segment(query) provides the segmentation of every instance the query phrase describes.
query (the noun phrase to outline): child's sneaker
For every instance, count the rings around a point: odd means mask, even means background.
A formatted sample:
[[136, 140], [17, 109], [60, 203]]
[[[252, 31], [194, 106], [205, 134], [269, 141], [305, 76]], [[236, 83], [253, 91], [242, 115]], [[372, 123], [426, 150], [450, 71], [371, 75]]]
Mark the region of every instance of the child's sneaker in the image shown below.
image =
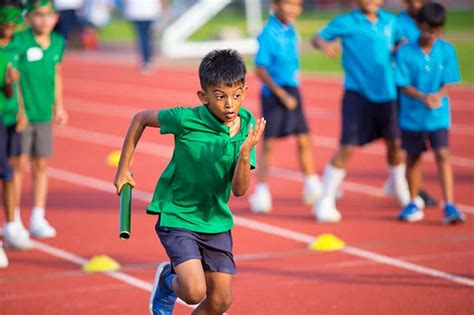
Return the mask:
[[313, 176], [306, 176], [304, 180], [303, 189], [303, 202], [307, 205], [313, 205], [317, 200], [320, 196], [322, 191], [322, 185], [319, 179], [316, 175], [311, 175]]
[[334, 199], [333, 199], [326, 197], [322, 197], [317, 203], [314, 208], [314, 213], [316, 217], [316, 219], [320, 222], [337, 222], [341, 220], [341, 216], [340, 212], [336, 208]]
[[29, 228], [31, 236], [37, 238], [44, 239], [48, 238], [52, 238], [56, 236], [56, 231], [43, 216], [33, 214], [31, 217], [30, 222]]
[[400, 213], [398, 217], [399, 220], [409, 222], [414, 222], [422, 220], [424, 216], [424, 213], [421, 207], [420, 207], [414, 202], [410, 202]]
[[272, 206], [272, 199], [271, 194], [266, 184], [258, 184], [255, 189], [254, 193], [251, 195], [249, 197], [250, 208], [253, 213], [270, 213]]
[[32, 249], [32, 243], [29, 236], [28, 232], [25, 234], [18, 222], [14, 221], [15, 222], [5, 223], [3, 233], [5, 245], [6, 248], [12, 248], [22, 250]]
[[444, 223], [447, 224], [456, 224], [465, 222], [465, 215], [459, 210], [457, 208], [454, 204], [450, 203], [446, 203], [445, 207], [444, 208]]
[[421, 190], [419, 192], [419, 195], [423, 200], [427, 208], [428, 207], [437, 207], [438, 205], [438, 200], [433, 197], [426, 192], [427, 191]]
[[0, 240], [0, 268], [7, 268], [9, 263], [5, 252], [3, 248], [2, 242]]
[[155, 315], [172, 315], [175, 302], [177, 298], [176, 294], [166, 286], [166, 279], [171, 273], [171, 264], [168, 262], [163, 262], [158, 266], [155, 277], [154, 286], [150, 297], [149, 306], [150, 314]]

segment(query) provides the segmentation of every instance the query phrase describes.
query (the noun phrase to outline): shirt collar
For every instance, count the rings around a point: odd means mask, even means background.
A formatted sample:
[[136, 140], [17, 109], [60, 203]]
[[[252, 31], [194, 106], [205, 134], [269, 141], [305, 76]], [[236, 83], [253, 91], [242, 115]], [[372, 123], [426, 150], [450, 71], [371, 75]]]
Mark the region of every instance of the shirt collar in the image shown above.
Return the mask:
[[[354, 9], [352, 12], [355, 18], [358, 22], [363, 22], [365, 21], [370, 22], [360, 9]], [[378, 23], [385, 20], [385, 16], [386, 17], [383, 10], [379, 9], [377, 10], [378, 20], [374, 23]]]
[[270, 15], [269, 19], [269, 23], [274, 27], [280, 31], [285, 31], [292, 30], [296, 27], [292, 24], [287, 25], [283, 23], [274, 15]]
[[[230, 128], [221, 123], [209, 110], [206, 105], [202, 105], [199, 109], [200, 115], [204, 122], [213, 130], [227, 134], [229, 134]], [[232, 138], [231, 139], [232, 141], [236, 141], [241, 139], [247, 137], [247, 135], [251, 117], [249, 112], [245, 109], [242, 106], [239, 111], [239, 116], [241, 120], [241, 125], [239, 133]]]

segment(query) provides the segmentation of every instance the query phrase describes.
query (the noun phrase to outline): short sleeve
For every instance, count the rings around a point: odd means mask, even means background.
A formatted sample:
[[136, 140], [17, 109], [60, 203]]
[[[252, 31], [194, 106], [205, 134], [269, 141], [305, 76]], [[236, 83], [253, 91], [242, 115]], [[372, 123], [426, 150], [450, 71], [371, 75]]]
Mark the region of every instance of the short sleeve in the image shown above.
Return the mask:
[[408, 63], [409, 57], [407, 54], [407, 50], [403, 47], [399, 49], [399, 50], [396, 57], [396, 82], [397, 86], [402, 87], [410, 86], [411, 84], [410, 71], [410, 67]]
[[443, 75], [443, 84], [456, 83], [461, 81], [461, 75], [460, 73], [458, 61], [455, 49], [451, 46], [448, 46], [446, 50], [446, 54], [443, 63], [444, 70]]
[[344, 36], [347, 32], [348, 25], [345, 21], [345, 17], [339, 16], [341, 17], [335, 17], [334, 19], [330, 21], [328, 25], [319, 32], [319, 34], [324, 40], [331, 41], [336, 39], [337, 38]]
[[255, 65], [260, 67], [267, 68], [271, 65], [271, 47], [272, 49], [271, 40], [271, 36], [268, 31], [269, 30], [264, 30], [259, 36], [257, 40], [258, 40], [258, 42], [259, 48], [255, 57]]
[[158, 118], [160, 125], [160, 134], [172, 134], [177, 135], [181, 133], [182, 129], [182, 121], [183, 107], [176, 107], [170, 109], [160, 110], [158, 114]]

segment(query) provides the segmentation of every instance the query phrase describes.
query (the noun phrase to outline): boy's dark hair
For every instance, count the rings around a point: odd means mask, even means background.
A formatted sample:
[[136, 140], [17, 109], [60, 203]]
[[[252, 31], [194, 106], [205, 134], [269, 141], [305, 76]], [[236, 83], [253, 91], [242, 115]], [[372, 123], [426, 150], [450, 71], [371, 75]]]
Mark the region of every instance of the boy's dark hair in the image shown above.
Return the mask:
[[0, 7], [14, 7], [22, 9], [24, 8], [24, 5], [22, 1], [20, 0], [0, 0]]
[[228, 49], [223, 49], [221, 50], [214, 50], [209, 53], [203, 58], [199, 67], [199, 75], [201, 88], [204, 90], [212, 86], [218, 86], [222, 84], [229, 86], [233, 86], [236, 84], [245, 84], [246, 67], [242, 57], [236, 50]]
[[430, 2], [423, 5], [421, 9], [419, 10], [417, 18], [417, 22], [421, 24], [427, 24], [431, 27], [440, 27], [444, 25], [446, 20], [446, 11], [444, 7], [440, 4], [435, 2]]

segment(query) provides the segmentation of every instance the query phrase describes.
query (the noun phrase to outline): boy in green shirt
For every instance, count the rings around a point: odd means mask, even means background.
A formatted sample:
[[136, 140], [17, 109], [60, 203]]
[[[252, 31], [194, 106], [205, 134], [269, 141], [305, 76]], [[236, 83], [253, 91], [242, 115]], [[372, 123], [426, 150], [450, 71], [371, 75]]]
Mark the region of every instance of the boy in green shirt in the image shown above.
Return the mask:
[[3, 202], [5, 214], [5, 224], [3, 230], [3, 237], [6, 246], [19, 249], [26, 249], [31, 248], [31, 243], [28, 231], [24, 227], [19, 216], [19, 210], [15, 214], [16, 192], [14, 188], [18, 181], [19, 167], [19, 156], [21, 152], [20, 133], [26, 126], [27, 122], [22, 104], [19, 100], [18, 85], [17, 81], [19, 77], [18, 69], [19, 55], [18, 43], [14, 39], [15, 30], [17, 25], [22, 23], [23, 19], [23, 7], [20, 0], [5, 0], [0, 3], [0, 51], [5, 57], [7, 61], [11, 66], [12, 81], [14, 81], [12, 97], [5, 100], [2, 117], [6, 130], [6, 145], [5, 152], [12, 170], [12, 183], [4, 182], [3, 197]]
[[33, 190], [33, 209], [30, 221], [30, 235], [39, 238], [50, 238], [56, 236], [56, 231], [45, 218], [45, 208], [47, 192], [47, 159], [53, 153], [52, 142], [52, 118], [60, 125], [66, 125], [68, 116], [63, 107], [61, 65], [65, 44], [62, 37], [52, 32], [58, 19], [58, 15], [51, 0], [28, 0], [27, 5], [27, 19], [32, 27], [15, 35], [16, 39], [20, 44], [20, 58], [21, 86], [25, 109], [29, 121], [29, 125], [22, 135], [22, 154], [20, 160], [20, 166], [23, 171], [30, 157], [32, 164]]
[[146, 212], [159, 215], [156, 231], [171, 261], [158, 265], [155, 284], [150, 300], [150, 313], [155, 314], [171, 314], [177, 296], [189, 304], [199, 304], [192, 314], [222, 314], [229, 308], [231, 301], [231, 291], [232, 275], [236, 273], [232, 250], [232, 239], [230, 231], [233, 226], [232, 214], [227, 204], [232, 190], [235, 196], [245, 195], [250, 184], [250, 170], [255, 167], [255, 147], [265, 128], [266, 121], [262, 118], [256, 121], [251, 113], [241, 106], [247, 91], [245, 83], [246, 68], [241, 56], [235, 50], [216, 50], [211, 52], [202, 60], [199, 70], [201, 90], [196, 93], [203, 105], [192, 108], [177, 107], [165, 110], [152, 110], [140, 112], [133, 118], [125, 139], [117, 172], [114, 182], [118, 193], [126, 182], [134, 186], [135, 182], [128, 169], [133, 153], [142, 133], [146, 127], [160, 128], [161, 134], [173, 134], [175, 141], [173, 157], [158, 181], [152, 201]]
[[[9, 63], [8, 60], [4, 54], [0, 52], [0, 126], [0, 179], [3, 184], [3, 199], [9, 199], [4, 201], [4, 204], [9, 208], [6, 212], [11, 214], [12, 207], [11, 200], [12, 202], [13, 183], [12, 179], [11, 168], [8, 162], [7, 151], [7, 138], [6, 127], [3, 122], [3, 113], [6, 99], [12, 97], [14, 92], [13, 85], [17, 78], [17, 75]], [[0, 240], [0, 268], [4, 268], [8, 266], [8, 260], [3, 248], [2, 242]]]

